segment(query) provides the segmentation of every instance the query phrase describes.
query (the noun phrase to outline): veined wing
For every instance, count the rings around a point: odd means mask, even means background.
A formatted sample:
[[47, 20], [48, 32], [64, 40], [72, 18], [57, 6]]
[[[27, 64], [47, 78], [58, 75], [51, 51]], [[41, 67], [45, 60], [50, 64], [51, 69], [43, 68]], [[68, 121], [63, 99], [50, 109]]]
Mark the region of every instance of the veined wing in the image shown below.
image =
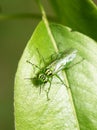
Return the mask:
[[46, 67], [48, 68], [52, 71], [53, 75], [55, 73], [57, 73], [65, 68], [67, 64], [71, 62], [75, 59], [77, 54], [77, 50], [73, 50], [72, 52], [66, 55], [66, 53], [65, 55], [63, 51], [62, 58], [60, 55], [60, 58], [59, 58], [54, 61], [48, 66]]

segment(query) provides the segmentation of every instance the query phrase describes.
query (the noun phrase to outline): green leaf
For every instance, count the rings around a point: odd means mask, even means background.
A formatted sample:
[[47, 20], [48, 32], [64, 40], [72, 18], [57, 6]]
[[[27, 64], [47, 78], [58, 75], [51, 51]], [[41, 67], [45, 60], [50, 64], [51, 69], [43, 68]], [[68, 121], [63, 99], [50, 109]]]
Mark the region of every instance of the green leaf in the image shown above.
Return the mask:
[[74, 30], [76, 30], [85, 34], [89, 36], [97, 41], [97, 7], [93, 2], [92, 0], [50, 0], [57, 14], [59, 21], [67, 26], [71, 27]]
[[[86, 36], [82, 34], [77, 32], [73, 32], [70, 28], [66, 27], [56, 24], [50, 24], [50, 27], [52, 36], [55, 40], [59, 52], [73, 48], [78, 50], [77, 56], [74, 62], [70, 68], [64, 70], [60, 75], [64, 81], [69, 87], [64, 86], [57, 78], [53, 77], [53, 81], [51, 83], [51, 88], [49, 94], [50, 101], [47, 100], [45, 89], [48, 87], [49, 83], [46, 83], [42, 88], [40, 93], [40, 85], [36, 87], [33, 83], [31, 79], [27, 78], [33, 78], [36, 74], [36, 68], [30, 64], [26, 62], [28, 60], [37, 66], [41, 66], [45, 67], [41, 59], [42, 55], [47, 62], [51, 55], [56, 53], [55, 47], [52, 42], [52, 39], [48, 32], [47, 28], [43, 21], [39, 23], [39, 24], [31, 38], [28, 43], [26, 47], [19, 63], [15, 79], [14, 97], [15, 103], [14, 108], [15, 106], [15, 122], [16, 130], [80, 130], [97, 130], [97, 111], [96, 106], [97, 108], [97, 79], [96, 81], [97, 73], [97, 44], [93, 40]], [[36, 52], [38, 47], [39, 52], [40, 53]], [[77, 62], [83, 59], [80, 63]]]

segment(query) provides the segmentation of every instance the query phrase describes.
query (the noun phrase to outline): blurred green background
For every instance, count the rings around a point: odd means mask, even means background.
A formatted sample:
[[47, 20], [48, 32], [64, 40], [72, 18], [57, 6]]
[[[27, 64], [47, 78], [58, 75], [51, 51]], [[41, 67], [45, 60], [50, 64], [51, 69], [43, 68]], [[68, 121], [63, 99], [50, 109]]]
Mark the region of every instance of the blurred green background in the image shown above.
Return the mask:
[[[5, 20], [0, 18], [0, 130], [14, 130], [14, 109], [13, 105], [14, 85], [14, 78], [18, 63], [19, 60], [25, 47], [35, 28], [41, 19], [42, 18], [36, 19], [29, 17], [30, 18], [25, 18], [9, 19], [5, 19]], [[39, 8], [36, 2], [36, 0], [28, 0], [30, 1], [22, 0], [0, 0], [0, 13], [3, 14], [8, 14], [27, 13], [32, 13], [36, 14], [36, 13], [41, 15]], [[51, 16], [55, 16], [54, 12], [49, 2], [49, 0], [42, 0], [44, 6], [47, 14]]]
[[[14, 92], [13, 94], [14, 88], [14, 78], [18, 63], [19, 60], [25, 47], [35, 28], [41, 19], [42, 18], [37, 19], [31, 18], [7, 19], [5, 20], [0, 18], [0, 130], [14, 130], [14, 117], [13, 98]], [[3, 14], [8, 14], [27, 13], [36, 13], [41, 15], [39, 8], [36, 2], [35, 1], [37, 0], [28, 0], [30, 1], [22, 0], [0, 0], [0, 13]], [[47, 12], [52, 15], [53, 13], [51, 12], [53, 12], [50, 5], [47, 1], [43, 0], [43, 4]]]

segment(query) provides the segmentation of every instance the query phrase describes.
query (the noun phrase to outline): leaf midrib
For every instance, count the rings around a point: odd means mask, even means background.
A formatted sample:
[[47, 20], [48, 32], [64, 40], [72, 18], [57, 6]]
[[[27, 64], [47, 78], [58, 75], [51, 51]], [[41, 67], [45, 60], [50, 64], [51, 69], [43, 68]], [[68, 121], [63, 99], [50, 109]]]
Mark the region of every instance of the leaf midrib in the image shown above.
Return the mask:
[[[50, 39], [51, 39], [51, 43], [52, 43], [56, 53], [60, 52], [59, 51], [57, 46], [56, 41], [53, 36], [53, 35], [49, 26], [48, 20], [47, 20], [45, 12], [41, 4], [41, 11], [43, 16], [42, 16], [44, 24], [46, 28]], [[79, 124], [78, 120], [77, 115], [73, 101], [72, 94], [70, 88], [71, 87], [69, 87], [68, 92], [70, 101], [73, 111], [73, 113], [77, 123], [77, 126], [78, 130], [80, 130]], [[69, 86], [69, 83], [66, 75], [66, 73], [64, 70], [64, 78], [67, 86]]]

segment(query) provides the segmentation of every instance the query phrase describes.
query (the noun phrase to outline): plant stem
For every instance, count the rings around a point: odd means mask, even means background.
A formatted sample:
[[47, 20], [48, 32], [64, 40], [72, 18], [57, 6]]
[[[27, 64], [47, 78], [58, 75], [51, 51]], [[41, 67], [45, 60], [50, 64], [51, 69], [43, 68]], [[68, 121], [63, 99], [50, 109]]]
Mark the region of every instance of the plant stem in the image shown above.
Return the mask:
[[[8, 20], [19, 19], [37, 19], [41, 20], [42, 15], [41, 14], [29, 13], [22, 13], [18, 14], [0, 14], [0, 21]], [[57, 18], [56, 17], [48, 16], [48, 19], [52, 21], [57, 21]]]
[[38, 3], [42, 13], [42, 18], [47, 29], [47, 31], [52, 43], [57, 54], [58, 52], [59, 51], [55, 40], [53, 36], [50, 28], [49, 25], [46, 15], [45, 11], [40, 1], [41, 0], [38, 0]]

